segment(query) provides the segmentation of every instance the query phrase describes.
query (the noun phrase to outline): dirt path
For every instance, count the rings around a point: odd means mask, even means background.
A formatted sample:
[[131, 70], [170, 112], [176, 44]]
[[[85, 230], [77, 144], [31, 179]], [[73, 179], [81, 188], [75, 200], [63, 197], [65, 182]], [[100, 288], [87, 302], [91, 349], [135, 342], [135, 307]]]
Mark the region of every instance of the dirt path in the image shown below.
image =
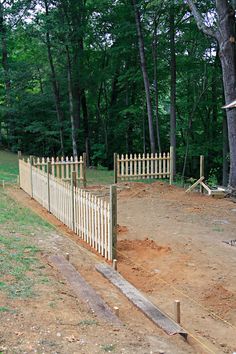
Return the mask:
[[[40, 301], [33, 300], [20, 304], [23, 315], [17, 321], [15, 329], [9, 314], [10, 329], [7, 323], [4, 329], [8, 333], [8, 337], [13, 338], [12, 345], [16, 348], [16, 339], [14, 333], [18, 333], [19, 320], [21, 321], [20, 330], [22, 338], [22, 352], [33, 353], [39, 342], [44, 344], [44, 353], [79, 353], [102, 353], [106, 352], [134, 354], [167, 353], [204, 353], [196, 343], [187, 343], [179, 336], [170, 337], [154, 325], [143, 315], [115, 288], [94, 269], [95, 264], [103, 260], [89, 251], [78, 242], [78, 237], [71, 232], [55, 218], [44, 210], [38, 203], [31, 199], [22, 191], [17, 188], [10, 191], [12, 197], [17, 201], [32, 209], [51, 223], [56, 226], [55, 231], [41, 234], [39, 229], [34, 231], [34, 241], [42, 251], [42, 259], [49, 275], [54, 279], [50, 294], [47, 287], [43, 295], [41, 291]], [[112, 327], [90, 312], [83, 303], [74, 297], [70, 288], [64, 283], [60, 274], [48, 264], [48, 258], [50, 254], [64, 254], [70, 253], [70, 261], [111, 307], [118, 306], [120, 310], [120, 318], [125, 326], [121, 328]], [[18, 344], [16, 353], [20, 353], [21, 348]], [[40, 350], [35, 352], [42, 353], [42, 347], [39, 343]], [[30, 334], [26, 332], [30, 328]], [[5, 352], [14, 353], [10, 350]], [[52, 307], [47, 305], [52, 303]]]
[[235, 270], [236, 248], [222, 241], [236, 240], [236, 205], [228, 200], [219, 200], [196, 194], [185, 194], [183, 190], [157, 182], [150, 185], [138, 184], [126, 184], [127, 189], [119, 192], [119, 249], [120, 253], [118, 258], [120, 271], [127, 279], [148, 294], [151, 299], [170, 315], [173, 313], [173, 301], [177, 299], [181, 300], [183, 326], [216, 353], [231, 353], [236, 350], [236, 276]]
[[[181, 300], [181, 322], [184, 328], [191, 334], [190, 339], [191, 344], [198, 343], [194, 350], [177, 338], [167, 338], [126, 301], [122, 296], [94, 271], [93, 267], [98, 258], [84, 249], [78, 251], [69, 240], [57, 234], [38, 240], [47, 253], [71, 251], [73, 264], [78, 268], [110, 305], [120, 307], [122, 320], [138, 332], [145, 342], [144, 346], [140, 348], [140, 353], [144, 353], [146, 345], [150, 346], [150, 337], [155, 346], [149, 350], [158, 353], [154, 338], [156, 334], [168, 346], [164, 349], [165, 353], [193, 352], [198, 353], [231, 353], [236, 350], [236, 290], [235, 265], [236, 247], [228, 245], [225, 241], [236, 239], [236, 205], [228, 200], [220, 200], [211, 198], [193, 193], [186, 195], [182, 189], [157, 182], [148, 185], [140, 183], [122, 184], [118, 196], [118, 221], [119, 225], [118, 248], [118, 267], [123, 276], [141, 290], [155, 303], [169, 315], [173, 316], [173, 303], [175, 299]], [[14, 198], [26, 204], [55, 225], [60, 232], [67, 235], [72, 241], [79, 241], [76, 236], [21, 191], [13, 190]], [[134, 352], [138, 353], [138, 347]]]

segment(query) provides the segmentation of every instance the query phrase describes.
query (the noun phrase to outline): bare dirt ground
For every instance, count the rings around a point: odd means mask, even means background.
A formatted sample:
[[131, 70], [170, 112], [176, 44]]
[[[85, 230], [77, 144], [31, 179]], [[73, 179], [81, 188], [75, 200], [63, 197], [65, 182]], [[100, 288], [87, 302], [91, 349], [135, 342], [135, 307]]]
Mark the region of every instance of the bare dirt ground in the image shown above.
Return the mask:
[[[128, 280], [139, 289], [153, 302], [169, 315], [173, 317], [173, 302], [178, 298], [181, 302], [181, 323], [190, 335], [189, 343], [185, 343], [179, 336], [169, 337], [156, 327], [137, 310], [113, 287], [94, 270], [94, 264], [102, 259], [78, 245], [78, 237], [71, 232], [24, 193], [17, 189], [10, 191], [14, 198], [25, 204], [56, 226], [56, 231], [45, 235], [36, 234], [35, 240], [42, 250], [42, 256], [46, 263], [49, 254], [70, 252], [71, 262], [91, 284], [111, 307], [119, 306], [121, 320], [127, 325], [119, 330], [111, 328], [97, 319], [99, 325], [77, 325], [88, 315], [83, 305], [74, 298], [69, 287], [62, 282], [54, 282], [50, 292], [46, 291], [42, 301], [32, 307], [28, 302], [24, 307], [25, 318], [20, 319], [23, 327], [20, 331], [26, 336], [27, 328], [32, 328], [32, 312], [36, 318], [40, 329], [37, 333], [43, 333], [44, 329], [50, 331], [48, 337], [57, 346], [50, 349], [46, 340], [45, 353], [99, 353], [109, 350], [108, 344], [113, 343], [112, 352], [123, 353], [233, 353], [236, 349], [236, 289], [235, 266], [236, 247], [223, 242], [236, 239], [236, 204], [226, 200], [215, 199], [193, 193], [188, 195], [181, 189], [158, 182], [150, 184], [136, 183], [120, 184], [118, 196], [118, 270]], [[60, 274], [47, 266], [47, 271], [60, 280]], [[18, 332], [10, 318], [11, 327], [6, 325], [7, 330]], [[56, 302], [55, 308], [45, 306], [49, 301]], [[94, 319], [94, 315], [90, 314], [89, 320]], [[34, 352], [26, 349], [25, 353]]]

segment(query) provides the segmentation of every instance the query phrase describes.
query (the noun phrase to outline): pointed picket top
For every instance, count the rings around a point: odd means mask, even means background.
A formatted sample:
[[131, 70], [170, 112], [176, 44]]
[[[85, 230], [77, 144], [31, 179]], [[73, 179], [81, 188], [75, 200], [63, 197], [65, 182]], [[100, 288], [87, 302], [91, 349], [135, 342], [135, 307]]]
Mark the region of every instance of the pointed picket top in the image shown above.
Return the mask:
[[149, 159], [149, 153], [147, 153], [147, 159]]
[[27, 163], [30, 163], [30, 158], [27, 158]]
[[73, 156], [70, 157], [70, 162], [73, 162]]
[[56, 162], [59, 162], [59, 157], [56, 157]]
[[167, 156], [167, 158], [170, 158], [170, 153], [168, 151]]
[[54, 164], [55, 162], [55, 160], [53, 156], [51, 159], [51, 163]]
[[163, 157], [162, 156], [161, 152], [160, 154], [159, 152], [159, 158]]
[[69, 157], [67, 155], [66, 157], [66, 162], [70, 161], [69, 160]]
[[64, 163], [64, 156], [61, 157], [61, 162]]
[[153, 153], [150, 154], [152, 155], [150, 155], [153, 160], [154, 155], [153, 157]]
[[45, 164], [45, 159], [46, 158], [42, 157], [42, 163]]
[[134, 157], [134, 159], [137, 159], [137, 154], [135, 152]]
[[78, 162], [78, 156], [76, 154], [74, 161], [77, 162]]
[[123, 161], [124, 159], [124, 155], [122, 153], [121, 158]]
[[48, 156], [46, 160], [48, 162], [50, 162], [50, 158]]
[[119, 160], [120, 159], [120, 155], [118, 153], [117, 155], [117, 159]]
[[40, 158], [38, 156], [37, 160], [37, 164], [40, 164]]
[[80, 156], [80, 163], [83, 163], [83, 158], [84, 157]]
[[131, 153], [130, 155], [130, 159], [133, 159], [133, 155]]
[[163, 153], [163, 158], [166, 158], [166, 153]]
[[145, 153], [143, 153], [142, 158], [145, 159]]
[[141, 158], [141, 154], [139, 152], [138, 157], [139, 161]]
[[125, 158], [127, 161], [128, 157], [128, 154], [125, 154]]
[[158, 158], [158, 154], [156, 152], [155, 154], [155, 158]]

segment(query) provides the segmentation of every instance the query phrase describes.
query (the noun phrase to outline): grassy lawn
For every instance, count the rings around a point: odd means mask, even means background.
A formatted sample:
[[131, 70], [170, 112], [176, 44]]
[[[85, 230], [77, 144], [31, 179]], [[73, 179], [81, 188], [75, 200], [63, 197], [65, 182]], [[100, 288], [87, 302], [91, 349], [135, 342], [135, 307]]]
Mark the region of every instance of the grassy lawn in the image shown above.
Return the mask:
[[[34, 286], [40, 266], [40, 262], [37, 258], [38, 248], [33, 245], [33, 240], [35, 232], [40, 229], [47, 231], [51, 229], [51, 226], [28, 209], [24, 207], [24, 208], [15, 203], [4, 191], [0, 189], [0, 270], [0, 292], [3, 292], [7, 297], [14, 298], [25, 298], [34, 296]], [[0, 307], [0, 312], [7, 312], [8, 308], [4, 306]]]
[[18, 165], [18, 158], [17, 154], [15, 154], [8, 152], [4, 151], [0, 151], [0, 183], [1, 185], [2, 180], [12, 183], [16, 183], [18, 174], [19, 174]]

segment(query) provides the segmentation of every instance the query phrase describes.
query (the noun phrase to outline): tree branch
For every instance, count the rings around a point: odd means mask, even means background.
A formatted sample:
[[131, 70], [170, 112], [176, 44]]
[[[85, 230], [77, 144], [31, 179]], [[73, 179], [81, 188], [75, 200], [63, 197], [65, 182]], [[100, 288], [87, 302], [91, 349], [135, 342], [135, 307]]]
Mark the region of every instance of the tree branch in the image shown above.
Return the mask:
[[212, 37], [216, 39], [217, 39], [217, 32], [212, 29], [211, 27], [207, 27], [204, 22], [204, 20], [201, 15], [196, 6], [192, 0], [187, 0], [187, 2], [194, 17], [197, 25], [199, 29], [200, 30], [207, 35]]

